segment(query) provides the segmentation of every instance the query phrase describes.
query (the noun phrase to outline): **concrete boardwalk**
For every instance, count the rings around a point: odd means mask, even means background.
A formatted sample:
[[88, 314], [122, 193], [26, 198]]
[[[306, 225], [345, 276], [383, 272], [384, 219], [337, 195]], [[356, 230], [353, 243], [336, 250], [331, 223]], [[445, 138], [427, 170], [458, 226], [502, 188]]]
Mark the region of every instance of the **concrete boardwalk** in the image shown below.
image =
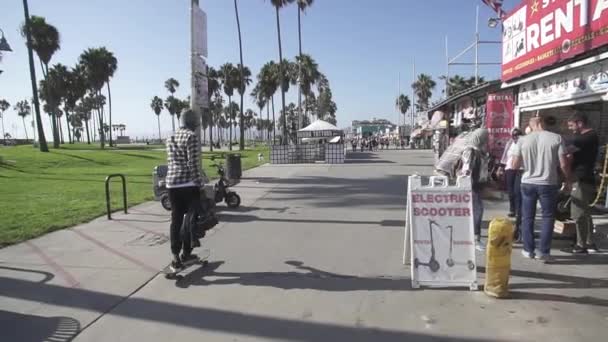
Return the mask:
[[[513, 251], [512, 299], [493, 300], [481, 292], [471, 292], [466, 289], [410, 289], [409, 269], [401, 264], [407, 174], [429, 174], [433, 157], [428, 151], [381, 151], [349, 155], [351, 163], [339, 165], [264, 166], [247, 172], [237, 190], [244, 199], [241, 210], [221, 212], [222, 223], [202, 242], [211, 250], [210, 266], [193, 270], [181, 281], [169, 281], [157, 273], [169, 261], [168, 214], [156, 203], [147, 203], [131, 209], [129, 215], [116, 214], [112, 223], [104, 218], [0, 250], [0, 325], [3, 341], [312, 341], [468, 341], [472, 340], [537, 341], [604, 341], [608, 335], [608, 258], [602, 255], [575, 258], [556, 252], [557, 262], [549, 266], [522, 258], [518, 250]], [[486, 219], [503, 213], [504, 202], [487, 202]], [[483, 271], [484, 255], [478, 254], [479, 270]], [[485, 276], [479, 272], [481, 285]]]

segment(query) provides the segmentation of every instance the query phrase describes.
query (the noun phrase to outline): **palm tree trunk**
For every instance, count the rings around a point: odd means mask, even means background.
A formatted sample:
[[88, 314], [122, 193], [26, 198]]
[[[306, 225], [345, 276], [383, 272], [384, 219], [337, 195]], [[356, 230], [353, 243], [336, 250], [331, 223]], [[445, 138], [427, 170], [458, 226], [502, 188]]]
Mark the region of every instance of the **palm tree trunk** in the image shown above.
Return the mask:
[[[244, 123], [243, 106], [243, 102], [244, 88], [245, 88], [244, 84], [243, 67], [244, 67], [243, 62], [243, 56], [242, 41], [240, 23], [238, 8], [237, 4], [237, 0], [234, 0], [235, 13], [236, 17], [238, 33], [239, 44], [240, 60], [240, 68], [239, 66], [240, 76], [239, 90], [240, 96], [240, 115], [239, 119], [240, 125], [239, 129], [240, 133], [239, 150], [244, 150], [244, 128], [243, 121]], [[241, 93], [241, 88], [243, 90]]]
[[84, 120], [85, 122], [86, 133], [87, 139], [87, 144], [89, 145], [91, 144], [90, 133], [89, 124], [89, 120]]
[[52, 112], [51, 115], [51, 121], [53, 133], [53, 147], [55, 148], [59, 148], [60, 141], [58, 128], [57, 123], [57, 118], [54, 112]]
[[175, 115], [171, 114], [172, 122], [172, 130], [175, 134]]
[[64, 140], [64, 136], [61, 121], [59, 116], [57, 119], [57, 121], [58, 129], [60, 137], [60, 142], [61, 144], [65, 144]]
[[40, 111], [35, 70], [34, 63], [33, 52], [31, 47], [32, 43], [31, 38], [30, 22], [30, 18], [27, 0], [23, 0], [23, 2], [26, 32], [26, 39], [27, 43], [31, 85], [32, 89], [34, 106], [36, 118], [39, 144], [40, 151], [43, 152], [49, 152], [49, 151], [43, 128]]
[[1, 116], [0, 117], [2, 128], [2, 137], [0, 137], [4, 140], [6, 138], [6, 134], [5, 129], [3, 117], [4, 117], [3, 115]]
[[[299, 116], [298, 123], [298, 129], [302, 129], [303, 120], [302, 113], [302, 94], [300, 82], [298, 82], [298, 112]], [[299, 7], [298, 8], [298, 30], [299, 46], [299, 50], [300, 62], [301, 62], [302, 54], [302, 48], [301, 25], [301, 11]], [[298, 62], [299, 78], [301, 74], [301, 63], [299, 63]]]
[[275, 113], [274, 98], [274, 94], [271, 98], [272, 112], [273, 122], [272, 120], [273, 130], [273, 144], [275, 143], [276, 139], [276, 130]]
[[106, 83], [108, 92], [108, 96], [109, 114], [109, 146], [111, 147], [113, 146], [112, 127], [112, 100], [111, 95], [110, 84], [109, 79]]
[[27, 130], [25, 122], [25, 117], [22, 117], [23, 124], [24, 128], [24, 131], [26, 136], [26, 140], [29, 140], [27, 132]]
[[[279, 54], [279, 60], [280, 80], [279, 84], [281, 89], [282, 109], [282, 113], [285, 115], [286, 114], [285, 105], [285, 91], [283, 87], [283, 82], [285, 78], [284, 74], [283, 65], [281, 37], [280, 24], [279, 12], [279, 8], [275, 6], [276, 14], [276, 19], [278, 36]], [[283, 144], [287, 144], [287, 131], [286, 120], [284, 120], [283, 125], [283, 136], [282, 138]]]
[[268, 125], [266, 126], [267, 134], [267, 141], [269, 144], [270, 140], [270, 125], [269, 127], [270, 122], [269, 118], [270, 112], [270, 106], [267, 102], [266, 106], [267, 110], [267, 123]]
[[211, 121], [209, 125], [209, 134], [210, 150], [212, 153], [213, 149], [213, 122], [212, 113], [211, 116]]
[[234, 115], [233, 108], [231, 100], [231, 98], [229, 95], [229, 108], [230, 110], [228, 115], [229, 115], [228, 121], [229, 129], [229, 150], [232, 151], [232, 131], [233, 127], [232, 123]]
[[157, 115], [158, 131], [159, 140], [162, 144], [161, 132], [160, 123], [160, 115]]
[[67, 111], [66, 110], [65, 115], [67, 128], [68, 134], [68, 140], [69, 144], [73, 144], [74, 143], [72, 135], [72, 130], [70, 126], [70, 121], [69, 119], [70, 117]]
[[96, 114], [92, 113], [92, 120], [93, 124], [92, 133], [92, 141], [95, 142], [96, 142], [97, 133], [96, 124], [97, 118], [96, 120], [95, 115]]

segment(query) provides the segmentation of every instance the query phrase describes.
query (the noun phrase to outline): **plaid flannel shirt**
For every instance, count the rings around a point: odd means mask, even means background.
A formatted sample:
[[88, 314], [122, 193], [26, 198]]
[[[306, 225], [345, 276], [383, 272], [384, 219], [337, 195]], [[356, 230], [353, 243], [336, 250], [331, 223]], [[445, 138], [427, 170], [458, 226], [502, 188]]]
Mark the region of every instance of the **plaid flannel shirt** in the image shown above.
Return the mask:
[[172, 136], [167, 140], [168, 170], [166, 178], [166, 184], [167, 188], [176, 187], [180, 185], [192, 182], [199, 186], [203, 185], [203, 177], [201, 167], [200, 155], [201, 151], [196, 134], [192, 131], [187, 129], [181, 128]]

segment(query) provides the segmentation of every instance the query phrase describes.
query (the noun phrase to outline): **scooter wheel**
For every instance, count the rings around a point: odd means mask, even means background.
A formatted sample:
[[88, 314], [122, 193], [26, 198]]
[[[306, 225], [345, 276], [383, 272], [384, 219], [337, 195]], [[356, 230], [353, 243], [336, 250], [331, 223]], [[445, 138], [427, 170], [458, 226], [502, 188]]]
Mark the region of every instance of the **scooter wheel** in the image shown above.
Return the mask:
[[430, 260], [429, 265], [430, 270], [435, 273], [436, 272], [440, 269], [440, 265], [437, 261], [433, 259], [434, 260]]
[[171, 211], [171, 205], [168, 193], [163, 193], [161, 196], [160, 201], [163, 208], [168, 211]]
[[453, 260], [453, 259], [450, 258], [446, 260], [446, 265], [447, 263], [448, 267], [453, 267], [455, 264]]
[[226, 194], [226, 198], [225, 201], [228, 207], [231, 208], [237, 208], [240, 206], [241, 200], [240, 196], [237, 194], [233, 192]]
[[467, 265], [469, 269], [469, 270], [473, 270], [475, 269], [475, 265], [473, 261], [469, 260], [467, 263]]

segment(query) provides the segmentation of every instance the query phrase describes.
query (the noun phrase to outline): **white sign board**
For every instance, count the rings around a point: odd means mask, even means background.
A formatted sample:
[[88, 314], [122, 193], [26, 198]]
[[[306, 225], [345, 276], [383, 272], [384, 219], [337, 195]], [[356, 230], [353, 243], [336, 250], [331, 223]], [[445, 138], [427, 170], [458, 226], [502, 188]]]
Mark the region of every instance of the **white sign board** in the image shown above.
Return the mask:
[[443, 177], [430, 177], [429, 185], [422, 185], [422, 180], [420, 176], [410, 176], [408, 181], [407, 212], [404, 252], [404, 263], [409, 256], [411, 267], [411, 275], [412, 285], [415, 289], [420, 286], [442, 287], [451, 286], [468, 286], [472, 290], [477, 290], [477, 281], [473, 222], [471, 185], [469, 177], [460, 177], [455, 186], [449, 186], [447, 178]]
[[595, 95], [601, 95], [608, 92], [608, 62], [603, 61], [572, 70], [568, 70], [555, 75], [550, 76], [526, 83], [520, 86], [518, 101], [520, 108], [575, 99]]
[[199, 110], [203, 108], [209, 108], [208, 84], [207, 71], [207, 66], [203, 58], [193, 55], [192, 58], [193, 70], [193, 74], [192, 76], [194, 95], [192, 99], [193, 103], [193, 107], [195, 110]]

